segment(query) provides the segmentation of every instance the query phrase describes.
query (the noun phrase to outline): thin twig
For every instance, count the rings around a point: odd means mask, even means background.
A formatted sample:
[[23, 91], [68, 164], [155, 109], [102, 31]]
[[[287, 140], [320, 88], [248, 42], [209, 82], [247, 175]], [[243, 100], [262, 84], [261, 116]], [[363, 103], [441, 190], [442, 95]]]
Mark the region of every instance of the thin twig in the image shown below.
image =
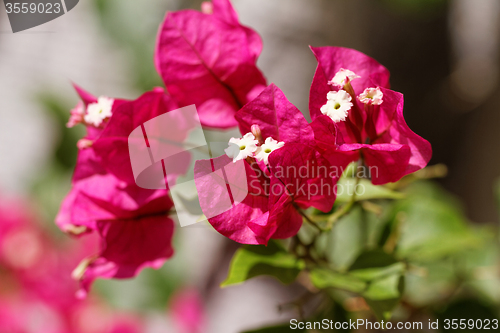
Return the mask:
[[330, 216], [327, 222], [327, 225], [324, 230], [329, 231], [327, 230], [331, 230], [333, 226], [340, 218], [349, 213], [356, 202], [356, 188], [359, 183], [360, 178], [356, 176], [356, 182], [354, 186], [354, 192], [352, 196], [351, 195], [351, 200]]
[[320, 232], [324, 231], [307, 215], [294, 201], [293, 205], [294, 207], [299, 213], [308, 223], [314, 227]]

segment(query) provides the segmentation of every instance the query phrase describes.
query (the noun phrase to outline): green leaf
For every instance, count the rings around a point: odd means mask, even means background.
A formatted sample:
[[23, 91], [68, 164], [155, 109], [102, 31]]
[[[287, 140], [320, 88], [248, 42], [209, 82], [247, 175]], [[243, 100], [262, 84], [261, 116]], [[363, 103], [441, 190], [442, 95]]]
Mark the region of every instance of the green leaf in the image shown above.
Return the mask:
[[399, 289], [398, 291], [399, 280], [401, 276], [400, 274], [392, 274], [381, 278], [379, 278], [370, 283], [367, 290], [362, 294], [365, 298], [376, 301], [379, 300], [398, 299], [401, 295]]
[[370, 283], [368, 288], [362, 295], [367, 303], [373, 311], [376, 316], [379, 320], [390, 320], [393, 310], [399, 303], [404, 291], [405, 280], [404, 275], [390, 275], [381, 279], [375, 280]]
[[349, 202], [354, 192], [356, 194], [356, 201], [359, 201], [375, 199], [402, 199], [405, 197], [402, 193], [394, 191], [386, 187], [382, 186], [373, 185], [370, 180], [364, 179], [360, 179], [358, 184], [356, 187], [356, 179], [352, 178], [344, 177], [338, 181], [337, 186], [337, 197], [336, 201], [340, 203], [343, 202]]
[[395, 215], [401, 222], [401, 233], [396, 251], [399, 256], [411, 260], [421, 262], [435, 260], [465, 250], [473, 248], [480, 245], [481, 239], [474, 234], [467, 225], [465, 218], [455, 205], [446, 200], [438, 200], [434, 198], [415, 196], [409, 196], [407, 200], [404, 200], [396, 210]]
[[445, 302], [447, 298], [451, 294], [456, 290], [456, 282], [455, 265], [452, 258], [444, 260], [441, 260], [410, 267], [408, 272], [405, 277], [405, 299], [413, 305], [417, 307], [423, 307], [441, 302]]
[[328, 261], [332, 263], [337, 270], [344, 271], [350, 266], [363, 250], [364, 244], [362, 244], [363, 234], [362, 212], [360, 207], [354, 207], [350, 213], [338, 221], [330, 232], [328, 232], [328, 240], [325, 251]]
[[388, 254], [381, 250], [377, 249], [363, 252], [355, 260], [346, 273], [335, 272], [326, 268], [318, 268], [311, 271], [310, 275], [312, 283], [319, 289], [334, 288], [340, 289], [358, 294], [364, 298], [375, 314], [381, 320], [389, 320], [392, 311], [399, 302], [404, 290], [405, 275], [405, 265], [395, 259], [392, 255]]
[[364, 252], [359, 256], [349, 269], [349, 275], [362, 281], [366, 281], [367, 287], [361, 294], [379, 320], [389, 320], [391, 316], [392, 311], [399, 302], [404, 290], [404, 274], [405, 268], [404, 264], [397, 261], [392, 255], [388, 254], [381, 250], [377, 249]]
[[337, 273], [327, 269], [319, 268], [311, 271], [310, 275], [312, 283], [319, 289], [336, 288], [348, 291], [357, 293], [361, 293], [367, 288], [367, 284], [362, 280], [347, 274]]
[[374, 249], [376, 250], [371, 250], [361, 253], [350, 267], [348, 271], [352, 271], [369, 268], [384, 268], [388, 266], [392, 265], [398, 262], [393, 256], [387, 253], [380, 249]]
[[364, 281], [370, 281], [378, 279], [382, 279], [388, 276], [401, 275], [404, 271], [405, 268], [403, 263], [396, 263], [386, 267], [370, 268], [360, 269], [350, 272], [350, 275], [358, 278]]
[[[369, 298], [365, 297], [365, 301], [372, 310], [377, 318], [380, 320], [385, 320], [387, 321], [391, 319], [392, 313], [394, 309], [400, 302], [400, 297], [391, 299], [383, 300], [373, 300]], [[401, 281], [404, 281], [402, 277]]]
[[300, 272], [305, 268], [305, 262], [296, 258], [295, 256], [285, 251], [286, 250], [277, 243], [272, 241], [266, 246], [259, 246], [251, 245], [240, 248], [233, 257], [230, 267], [228, 277], [221, 285], [221, 287], [242, 283], [247, 280], [260, 275], [267, 275], [275, 277], [284, 284], [292, 283]]
[[471, 288], [478, 297], [483, 299], [487, 302], [500, 304], [500, 277], [499, 273], [500, 253], [500, 245], [496, 236], [497, 232], [492, 226], [478, 227], [474, 231], [482, 240], [481, 248], [473, 249], [460, 254], [460, 270], [466, 273], [466, 279], [467, 286]]

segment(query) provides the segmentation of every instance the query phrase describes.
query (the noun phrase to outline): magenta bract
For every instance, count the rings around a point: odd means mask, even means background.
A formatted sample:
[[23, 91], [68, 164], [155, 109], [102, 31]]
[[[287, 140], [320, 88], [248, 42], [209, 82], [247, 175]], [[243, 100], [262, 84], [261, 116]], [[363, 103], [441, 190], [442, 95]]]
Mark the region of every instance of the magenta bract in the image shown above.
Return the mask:
[[[115, 101], [110, 119], [99, 129], [87, 125], [93, 131], [92, 143], [89, 147], [80, 150], [73, 180], [73, 187], [63, 202], [55, 223], [64, 231], [78, 235], [94, 232], [101, 238], [101, 247], [98, 253], [84, 260], [77, 275], [82, 285], [80, 296], [85, 295], [94, 279], [98, 277], [109, 278], [124, 278], [136, 276], [143, 267], [159, 268], [163, 262], [172, 256], [173, 252], [171, 241], [173, 233], [173, 222], [168, 216], [173, 204], [166, 189], [158, 190], [150, 190], [141, 188], [136, 185], [132, 172], [128, 148], [128, 137], [131, 131], [150, 119], [177, 108], [177, 104], [159, 88], [145, 94], [134, 101]], [[93, 103], [91, 95], [78, 88], [77, 89], [85, 103]], [[173, 135], [181, 135], [182, 129], [177, 133], [169, 133]]]
[[229, 128], [237, 125], [234, 116], [235, 112], [248, 102], [254, 99], [266, 86], [266, 80], [255, 64], [262, 49], [262, 42], [256, 32], [239, 24], [236, 13], [228, 0], [215, 0], [213, 4], [213, 14], [205, 14], [191, 9], [168, 13], [159, 32], [155, 56], [155, 64], [170, 94], [183, 106], [196, 104], [202, 125], [217, 128]]
[[[95, 153], [105, 170], [113, 175], [129, 184], [135, 184], [135, 181], [129, 154], [129, 136], [131, 132], [142, 125], [149, 120], [178, 108], [176, 103], [161, 88], [157, 88], [152, 91], [147, 92], [135, 100], [121, 104], [116, 110], [98, 139], [94, 143], [92, 147]], [[169, 133], [169, 135], [179, 136], [186, 135], [186, 134], [179, 125], [179, 131], [174, 133]]]
[[314, 145], [314, 135], [302, 113], [289, 101], [281, 90], [275, 85], [271, 83], [262, 93], [236, 113], [236, 119], [238, 123], [240, 131], [243, 135], [251, 131], [251, 125], [258, 125], [262, 133], [263, 139], [270, 137], [278, 141], [283, 141], [287, 143], [302, 143]]
[[[403, 95], [389, 89], [389, 71], [373, 59], [355, 50], [337, 47], [321, 47], [311, 48], [318, 61], [318, 65], [310, 91], [310, 111], [317, 144], [325, 153], [329, 160], [345, 159], [345, 162], [358, 160], [361, 156], [369, 168], [372, 182], [377, 185], [397, 181], [407, 174], [414, 172], [426, 166], [432, 155], [432, 151], [430, 143], [409, 129], [403, 117]], [[348, 83], [353, 105], [346, 120], [335, 123], [321, 113], [320, 109], [327, 101], [328, 92], [342, 89], [329, 83], [340, 69], [347, 69], [353, 72], [359, 77]], [[378, 88], [383, 94], [383, 101], [381, 105], [365, 105], [357, 97], [368, 88]], [[342, 157], [343, 152], [347, 153]]]
[[[237, 202], [227, 202], [225, 211], [216, 216], [211, 215], [208, 220], [216, 230], [225, 236], [240, 243], [251, 244], [266, 244], [271, 239], [289, 238], [297, 233], [302, 224], [302, 217], [297, 209], [315, 207], [326, 212], [332, 209], [335, 198], [335, 185], [338, 179], [338, 170], [332, 170], [332, 163], [324, 158], [315, 147], [313, 130], [298, 109], [289, 102], [281, 90], [272, 83], [260, 95], [237, 112], [236, 117], [242, 134], [249, 132], [257, 125], [263, 140], [269, 138], [285, 142], [284, 146], [269, 154], [269, 165], [252, 161], [237, 161], [245, 164], [248, 194], [244, 199]], [[225, 193], [226, 189], [218, 183], [224, 184], [224, 179], [218, 182], [214, 179], [203, 178], [206, 169], [218, 165], [224, 160], [226, 164], [232, 162], [227, 156], [205, 161], [197, 161], [195, 168], [195, 178], [201, 206], [204, 212], [213, 212], [226, 202], [213, 190], [218, 188]], [[341, 167], [335, 162], [336, 168]]]

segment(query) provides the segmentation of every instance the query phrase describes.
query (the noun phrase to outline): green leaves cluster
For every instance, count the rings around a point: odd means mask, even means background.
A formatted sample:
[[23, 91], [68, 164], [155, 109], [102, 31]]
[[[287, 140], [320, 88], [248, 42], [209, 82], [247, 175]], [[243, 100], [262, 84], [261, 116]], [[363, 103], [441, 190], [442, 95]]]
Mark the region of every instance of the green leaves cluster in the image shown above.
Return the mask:
[[[330, 229], [314, 228], [307, 222], [292, 241], [270, 242], [268, 246], [245, 246], [237, 251], [230, 266], [228, 278], [221, 285], [226, 286], [241, 283], [253, 277], [264, 275], [271, 276], [285, 284], [301, 283], [313, 294], [321, 295], [338, 311], [359, 312], [362, 317], [369, 318], [371, 312], [375, 319], [388, 321], [396, 314], [398, 320], [411, 320], [409, 316], [421, 313], [432, 318], [444, 318], [461, 302], [473, 304], [480, 303], [498, 316], [500, 300], [499, 255], [498, 237], [494, 228], [473, 226], [465, 217], [457, 200], [434, 183], [412, 176], [390, 186], [375, 186], [362, 178], [359, 183], [365, 187], [364, 193], [353, 198], [339, 194], [334, 210], [329, 214], [312, 211], [305, 212], [311, 217], [311, 221], [321, 227], [334, 215], [348, 205], [348, 211], [340, 213]], [[365, 306], [358, 309], [347, 306], [350, 300], [364, 300]], [[271, 328], [251, 332], [279, 332], [279, 326]], [[340, 180], [345, 185], [355, 181], [351, 178], [346, 177]], [[370, 312], [366, 312], [366, 305], [370, 308]], [[288, 326], [281, 326], [284, 332]]]
[[271, 241], [267, 247], [261, 246], [247, 246], [240, 248], [234, 256], [231, 265], [228, 277], [221, 285], [222, 287], [242, 283], [251, 278], [262, 275], [266, 275], [274, 277], [284, 284], [288, 284], [293, 282], [301, 271], [305, 268], [305, 264], [304, 260], [298, 259], [294, 255], [289, 253], [278, 243]]

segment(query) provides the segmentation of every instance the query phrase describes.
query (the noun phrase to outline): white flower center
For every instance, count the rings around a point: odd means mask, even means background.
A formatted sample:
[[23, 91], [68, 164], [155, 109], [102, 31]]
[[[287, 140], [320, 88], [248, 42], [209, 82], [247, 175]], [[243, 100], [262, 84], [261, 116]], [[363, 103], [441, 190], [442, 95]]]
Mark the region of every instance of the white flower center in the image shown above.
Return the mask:
[[252, 133], [247, 133], [241, 139], [235, 138], [231, 138], [229, 141], [229, 147], [225, 149], [226, 155], [234, 160], [233, 162], [244, 159], [248, 157], [253, 155], [257, 148], [258, 141]]
[[349, 111], [353, 105], [351, 96], [344, 90], [339, 90], [338, 92], [330, 91], [327, 95], [327, 103], [320, 108], [321, 113], [328, 116], [335, 122], [345, 121]]
[[359, 101], [360, 101], [365, 104], [377, 105], [381, 105], [383, 102], [383, 93], [380, 89], [379, 87], [375, 88], [366, 88], [363, 93], [358, 96]]
[[112, 107], [115, 100], [107, 97], [102, 96], [98, 98], [97, 103], [93, 103], [88, 105], [87, 109], [87, 113], [84, 118], [86, 123], [97, 127], [101, 125], [104, 120], [111, 117], [112, 113]]
[[329, 84], [339, 88], [343, 88], [348, 78], [350, 82], [351, 81], [360, 77], [350, 70], [341, 68], [335, 75], [331, 81], [329, 81]]
[[256, 157], [258, 161], [264, 161], [265, 164], [268, 164], [268, 158], [270, 154], [271, 153], [276, 150], [284, 146], [285, 142], [279, 142], [270, 137], [267, 137], [265, 141], [258, 149], [256, 153]]

